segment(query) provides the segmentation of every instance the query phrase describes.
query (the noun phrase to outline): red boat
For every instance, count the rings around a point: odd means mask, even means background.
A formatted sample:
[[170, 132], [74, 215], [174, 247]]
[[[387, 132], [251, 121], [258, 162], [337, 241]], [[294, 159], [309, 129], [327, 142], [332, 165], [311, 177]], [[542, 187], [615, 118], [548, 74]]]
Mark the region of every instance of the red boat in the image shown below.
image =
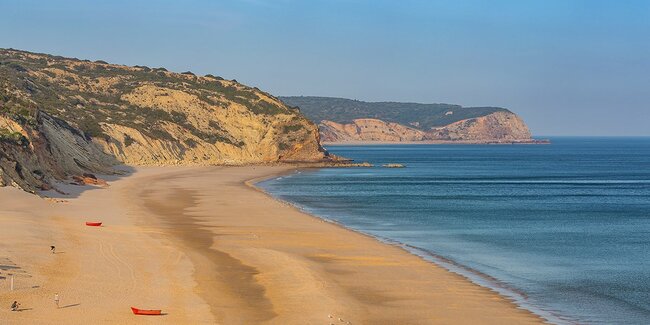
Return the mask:
[[86, 226], [93, 226], [97, 227], [102, 225], [102, 222], [85, 222]]
[[145, 310], [132, 307], [131, 308], [132, 312], [136, 315], [161, 315], [161, 310]]

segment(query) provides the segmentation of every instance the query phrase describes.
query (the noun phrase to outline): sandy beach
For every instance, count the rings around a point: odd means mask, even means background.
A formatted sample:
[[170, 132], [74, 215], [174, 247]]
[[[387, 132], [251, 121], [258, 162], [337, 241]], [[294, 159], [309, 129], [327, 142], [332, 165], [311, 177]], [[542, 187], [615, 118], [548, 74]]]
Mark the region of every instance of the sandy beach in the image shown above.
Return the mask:
[[[511, 324], [542, 323], [541, 319], [517, 306], [494, 292], [396, 247], [311, 216], [252, 187], [254, 180], [290, 171], [291, 167], [250, 167], [159, 167], [137, 168], [127, 176], [109, 179], [109, 188], [69, 186], [64, 189], [72, 194], [47, 200], [12, 188], [0, 188], [0, 324], [114, 324], [406, 324]], [[164, 316], [134, 316], [129, 306], [147, 309], [163, 309]], [[12, 313], [9, 307], [14, 300], [20, 301], [22, 311]], [[84, 221], [103, 221], [103, 227], [85, 227]], [[54, 303], [54, 293], [60, 296], [60, 309]], [[57, 245], [57, 254], [50, 253], [50, 245]], [[14, 291], [10, 290], [11, 273], [14, 279]]]

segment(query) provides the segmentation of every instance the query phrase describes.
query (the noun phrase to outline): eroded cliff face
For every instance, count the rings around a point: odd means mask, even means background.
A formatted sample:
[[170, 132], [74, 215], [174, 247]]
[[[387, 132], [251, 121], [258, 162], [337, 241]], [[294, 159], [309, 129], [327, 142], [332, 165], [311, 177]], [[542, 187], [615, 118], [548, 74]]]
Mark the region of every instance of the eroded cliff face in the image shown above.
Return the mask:
[[269, 163], [288, 161], [319, 161], [327, 158], [319, 142], [317, 126], [303, 117], [298, 110], [288, 107], [274, 97], [257, 89], [210, 75], [202, 77], [187, 73], [173, 73], [161, 68], [132, 67], [11, 50], [0, 50], [0, 185], [13, 185], [28, 190], [49, 187], [52, 181], [87, 172], [112, 172], [110, 166], [117, 164], [148, 165], [196, 165]]
[[39, 189], [50, 189], [52, 180], [61, 180], [73, 175], [82, 175], [87, 172], [110, 174], [115, 171], [110, 167], [120, 162], [104, 152], [91, 141], [84, 137], [83, 134], [66, 123], [43, 112], [38, 112], [33, 123], [22, 125], [9, 118], [0, 115], [0, 129], [4, 132], [0, 139], [0, 186], [11, 185], [27, 191], [33, 191]]
[[507, 112], [496, 112], [485, 116], [469, 119], [459, 121], [440, 128], [433, 129], [428, 132], [431, 140], [463, 140], [467, 141], [500, 142], [523, 141], [532, 140], [531, 134], [527, 126], [520, 117], [513, 113]]
[[387, 122], [377, 119], [357, 119], [347, 125], [330, 121], [322, 121], [319, 127], [323, 142], [343, 142], [369, 141], [386, 142], [448, 141], [455, 141], [485, 143], [504, 143], [533, 141], [529, 129], [520, 117], [510, 112], [501, 111], [482, 116], [458, 121], [442, 127], [433, 128], [429, 130], [421, 130], [395, 123]]
[[319, 127], [323, 141], [328, 142], [372, 141], [387, 142], [398, 142], [421, 141], [426, 140], [426, 133], [422, 131], [395, 123], [387, 122], [377, 119], [355, 119], [353, 123], [343, 124], [330, 121], [322, 121]]

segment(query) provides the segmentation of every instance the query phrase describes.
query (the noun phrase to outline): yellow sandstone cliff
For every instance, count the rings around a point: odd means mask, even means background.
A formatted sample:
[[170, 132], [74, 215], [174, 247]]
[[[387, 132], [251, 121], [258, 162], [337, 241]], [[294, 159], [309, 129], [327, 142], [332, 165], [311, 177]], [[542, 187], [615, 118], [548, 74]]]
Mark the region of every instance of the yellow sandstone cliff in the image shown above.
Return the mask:
[[198, 76], [191, 73], [174, 73], [161, 68], [133, 67], [12, 50], [0, 50], [0, 185], [11, 185], [30, 190], [49, 187], [53, 180], [59, 180], [86, 172], [109, 172], [114, 164], [147, 165], [196, 165], [269, 163], [292, 161], [319, 161], [327, 158], [320, 144], [317, 126], [302, 116], [298, 110], [289, 107], [274, 97], [258, 89], [210, 75]]

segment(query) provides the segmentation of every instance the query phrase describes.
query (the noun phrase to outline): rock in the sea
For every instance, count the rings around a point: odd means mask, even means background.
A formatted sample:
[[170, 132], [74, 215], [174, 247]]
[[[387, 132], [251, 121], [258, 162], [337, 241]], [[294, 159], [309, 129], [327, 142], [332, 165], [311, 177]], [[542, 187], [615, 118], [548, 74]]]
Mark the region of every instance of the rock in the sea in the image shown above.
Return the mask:
[[336, 164], [332, 166], [339, 167], [374, 167], [374, 165], [368, 162], [355, 163], [349, 162], [351, 163]]
[[390, 164], [386, 164], [382, 165], [382, 167], [389, 168], [403, 168], [407, 167], [403, 164], [395, 163], [388, 163]]

